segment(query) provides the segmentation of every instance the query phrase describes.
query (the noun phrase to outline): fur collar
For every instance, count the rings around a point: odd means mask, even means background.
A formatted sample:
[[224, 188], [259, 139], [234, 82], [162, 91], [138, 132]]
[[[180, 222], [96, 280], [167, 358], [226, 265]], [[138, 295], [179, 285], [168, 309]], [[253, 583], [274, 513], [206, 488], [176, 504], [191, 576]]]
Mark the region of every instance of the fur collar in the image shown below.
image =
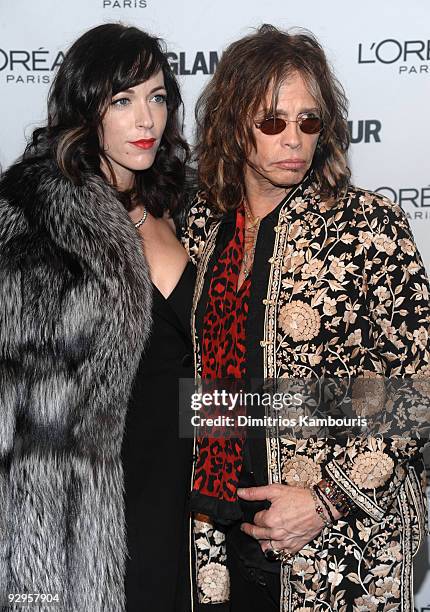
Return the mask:
[[4, 175], [0, 183], [0, 244], [4, 247], [11, 242], [31, 236], [50, 241], [58, 248], [90, 262], [94, 265], [122, 265], [127, 262], [141, 270], [145, 266], [140, 241], [126, 210], [118, 199], [115, 191], [98, 176], [86, 175], [82, 186], [77, 186], [64, 176], [52, 160], [29, 159], [15, 164]]

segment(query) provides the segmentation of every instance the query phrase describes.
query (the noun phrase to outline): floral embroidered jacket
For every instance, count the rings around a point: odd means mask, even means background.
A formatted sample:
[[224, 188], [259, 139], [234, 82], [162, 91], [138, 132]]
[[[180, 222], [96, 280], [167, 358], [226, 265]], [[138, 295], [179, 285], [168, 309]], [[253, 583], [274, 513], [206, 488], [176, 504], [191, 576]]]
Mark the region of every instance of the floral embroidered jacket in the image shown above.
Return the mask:
[[[255, 254], [246, 333], [247, 375], [263, 378], [336, 376], [345, 380], [377, 374], [401, 379], [427, 376], [429, 372], [429, 330], [430, 316], [428, 280], [402, 208], [380, 195], [352, 187], [334, 201], [322, 200], [312, 176], [308, 176], [260, 224]], [[421, 452], [425, 438], [375, 436], [350, 437], [341, 443], [325, 438], [266, 437], [264, 465], [259, 465], [259, 484], [272, 483], [308, 486], [329, 475], [354, 502], [358, 511], [325, 530], [296, 555], [293, 563], [281, 567], [281, 611], [316, 610], [398, 610], [413, 611], [412, 560], [426, 534], [426, 510]], [[196, 375], [201, 373], [200, 351], [201, 329], [213, 264], [234, 227], [234, 214], [216, 217], [198, 194], [191, 208], [183, 241], [191, 257], [198, 265], [192, 324], [195, 344]], [[195, 520], [194, 529], [197, 587], [201, 603], [214, 603], [228, 600], [228, 576], [222, 532]], [[411, 398], [408, 418], [419, 428], [426, 423], [428, 403]], [[401, 421], [403, 408], [393, 411], [393, 419]]]

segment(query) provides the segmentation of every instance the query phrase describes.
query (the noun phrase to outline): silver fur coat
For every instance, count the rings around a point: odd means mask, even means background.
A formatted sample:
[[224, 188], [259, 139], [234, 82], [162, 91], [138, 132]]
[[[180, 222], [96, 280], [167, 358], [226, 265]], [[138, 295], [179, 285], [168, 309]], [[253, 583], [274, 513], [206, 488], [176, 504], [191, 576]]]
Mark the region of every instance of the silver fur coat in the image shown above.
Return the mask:
[[15, 164], [3, 175], [0, 184], [0, 609], [22, 611], [21, 605], [7, 604], [9, 594], [34, 594], [30, 611], [54, 609], [43, 605], [37, 594], [57, 595], [57, 612], [121, 612], [125, 608], [123, 583], [126, 548], [123, 509], [123, 479], [120, 455], [127, 404], [133, 378], [150, 328], [151, 288], [148, 271], [136, 230], [114, 191], [96, 176], [86, 176], [83, 186], [73, 186], [51, 161], [30, 161]]

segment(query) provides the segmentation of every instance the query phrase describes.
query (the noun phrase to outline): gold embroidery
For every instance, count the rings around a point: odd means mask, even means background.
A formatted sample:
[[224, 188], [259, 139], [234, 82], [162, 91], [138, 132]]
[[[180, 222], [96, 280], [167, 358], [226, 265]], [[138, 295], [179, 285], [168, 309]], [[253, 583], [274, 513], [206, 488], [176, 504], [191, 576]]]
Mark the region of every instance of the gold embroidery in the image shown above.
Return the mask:
[[321, 467], [311, 459], [305, 456], [297, 455], [285, 462], [282, 467], [282, 476], [285, 483], [293, 486], [308, 487], [320, 481], [322, 477]]
[[358, 455], [353, 461], [350, 473], [350, 478], [359, 488], [370, 489], [381, 487], [389, 480], [393, 473], [394, 469], [394, 462], [389, 456], [382, 451], [367, 451]]
[[317, 310], [312, 308], [307, 304], [300, 300], [296, 300], [287, 304], [280, 309], [278, 320], [280, 326], [287, 336], [291, 337], [295, 342], [308, 341], [317, 336], [320, 330], [321, 321], [320, 316]]

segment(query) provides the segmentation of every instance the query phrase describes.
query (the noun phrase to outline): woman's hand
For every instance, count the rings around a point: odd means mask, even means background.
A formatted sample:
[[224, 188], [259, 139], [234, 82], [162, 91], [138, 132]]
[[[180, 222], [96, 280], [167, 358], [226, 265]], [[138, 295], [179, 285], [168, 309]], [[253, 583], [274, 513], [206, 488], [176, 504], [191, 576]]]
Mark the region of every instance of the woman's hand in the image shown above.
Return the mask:
[[[245, 523], [241, 525], [242, 531], [259, 541], [263, 552], [271, 548], [295, 554], [318, 535], [324, 526], [321, 517], [317, 514], [314, 501], [309, 489], [277, 484], [267, 485], [268, 486], [252, 487], [238, 490], [238, 496], [247, 501], [269, 500], [271, 504], [270, 508], [256, 513], [253, 524]], [[332, 509], [335, 520], [341, 516], [332, 506]]]

